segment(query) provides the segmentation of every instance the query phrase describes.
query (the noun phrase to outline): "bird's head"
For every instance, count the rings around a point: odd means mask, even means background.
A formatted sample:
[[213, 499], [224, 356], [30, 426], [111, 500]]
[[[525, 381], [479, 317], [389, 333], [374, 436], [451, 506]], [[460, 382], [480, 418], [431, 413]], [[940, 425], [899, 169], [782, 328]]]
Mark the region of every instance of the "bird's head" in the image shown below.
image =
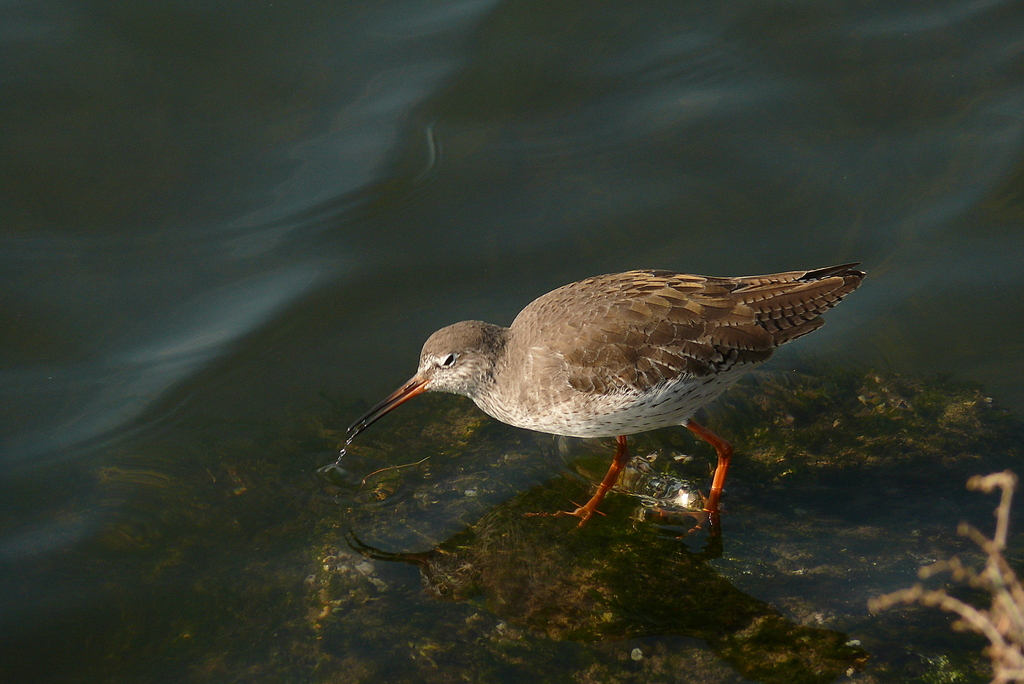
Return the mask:
[[497, 360], [504, 346], [507, 329], [480, 321], [463, 321], [438, 330], [427, 339], [422, 349], [417, 372], [412, 378], [370, 410], [348, 428], [348, 441], [381, 417], [406, 401], [426, 391], [437, 391], [463, 395], [474, 399], [477, 392], [492, 380]]

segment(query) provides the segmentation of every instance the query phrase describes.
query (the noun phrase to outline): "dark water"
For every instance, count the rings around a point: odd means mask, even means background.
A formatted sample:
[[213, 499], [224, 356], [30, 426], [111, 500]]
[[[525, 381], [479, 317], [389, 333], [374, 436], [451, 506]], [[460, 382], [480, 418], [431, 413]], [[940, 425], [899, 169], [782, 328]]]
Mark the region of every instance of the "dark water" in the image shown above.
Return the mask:
[[[549, 445], [507, 431], [527, 466], [418, 474], [397, 493], [338, 490], [316, 477], [348, 420], [411, 374], [422, 339], [439, 326], [469, 317], [506, 324], [534, 296], [583, 276], [642, 267], [731, 276], [862, 261], [870, 277], [814, 335], [789, 348], [768, 368], [782, 371], [813, 361], [926, 377], [940, 372], [973, 382], [1018, 417], [1024, 410], [1024, 10], [1017, 2], [623, 3], [502, 2], [0, 3], [0, 403], [0, 633], [5, 634], [0, 673], [8, 681], [259, 681], [423, 680], [430, 649], [404, 653], [344, 621], [317, 633], [283, 588], [311, 576], [329, 528], [389, 529], [372, 540], [404, 551], [433, 548], [494, 505], [560, 473]], [[845, 632], [862, 641], [883, 639], [865, 614], [867, 597], [914, 581], [915, 561], [874, 574], [859, 565], [840, 619], [826, 616], [760, 562], [762, 533], [736, 512], [723, 556], [708, 563], [789, 620]], [[415, 570], [379, 569], [391, 590], [372, 595], [383, 619], [441, 640], [452, 620], [497, 620], [498, 610], [435, 601], [420, 591]], [[514, 657], [569, 665], [550, 681], [585, 681], [589, 658], [615, 658], [612, 648], [676, 649], [679, 631], [617, 634], [628, 645], [583, 647], [531, 635]], [[914, 491], [940, 533], [988, 503], [962, 491], [958, 480], [938, 498]], [[475, 508], [431, 488], [466, 475], [490, 486]], [[413, 492], [446, 502], [390, 529], [383, 521]], [[848, 517], [818, 529], [821, 541], [852, 534], [866, 557], [881, 553]], [[355, 473], [419, 459], [380, 447], [352, 464]], [[703, 681], [734, 681], [737, 669], [707, 650]], [[918, 661], [946, 658], [980, 649], [951, 637]], [[637, 670], [621, 681], [690, 681], [681, 673]], [[494, 665], [493, 681], [523, 681], [537, 674]], [[326, 661], [301, 650], [316, 638], [337, 644]], [[482, 675], [449, 659], [436, 659], [437, 673]], [[758, 482], [741, 474], [735, 501], [756, 496]], [[378, 441], [410, 422], [375, 425]], [[809, 543], [794, 530], [777, 548]], [[823, 483], [826, 499], [847, 489]]]

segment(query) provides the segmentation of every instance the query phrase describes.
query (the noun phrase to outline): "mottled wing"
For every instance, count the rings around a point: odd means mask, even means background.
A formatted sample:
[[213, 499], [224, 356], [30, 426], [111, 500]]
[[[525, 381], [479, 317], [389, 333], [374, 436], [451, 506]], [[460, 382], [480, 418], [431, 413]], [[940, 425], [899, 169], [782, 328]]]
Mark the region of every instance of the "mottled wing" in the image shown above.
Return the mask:
[[755, 364], [766, 360], [778, 345], [814, 330], [823, 323], [818, 316], [858, 286], [863, 274], [845, 267], [742, 278], [717, 278], [658, 271], [634, 271], [595, 277], [562, 287], [534, 301], [519, 314], [511, 329], [535, 355], [533, 362], [544, 366], [543, 381], [556, 383], [559, 375], [576, 391], [600, 394], [648, 389], [685, 376], [699, 377], [722, 372], [738, 364]]
[[859, 287], [866, 273], [855, 269], [857, 262], [808, 271], [797, 271], [761, 276], [743, 277], [732, 279], [740, 285], [732, 294], [753, 310], [758, 324], [772, 334], [776, 347], [815, 330], [825, 323], [820, 315], [839, 303], [845, 296]]

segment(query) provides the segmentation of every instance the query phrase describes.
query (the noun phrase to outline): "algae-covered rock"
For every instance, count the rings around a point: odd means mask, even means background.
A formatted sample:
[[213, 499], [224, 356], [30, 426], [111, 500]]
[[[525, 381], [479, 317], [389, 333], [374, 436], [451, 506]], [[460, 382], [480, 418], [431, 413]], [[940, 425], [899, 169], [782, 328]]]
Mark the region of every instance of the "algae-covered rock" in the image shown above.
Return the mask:
[[[968, 551], [953, 531], [962, 516], [982, 527], [992, 506], [972, 500], [962, 487], [968, 476], [1019, 463], [1024, 436], [1021, 422], [992, 404], [979, 388], [948, 380], [818, 368], [802, 374], [764, 374], [731, 391], [700, 420], [736, 445], [721, 521], [720, 553], [679, 509], [677, 517], [659, 496], [626, 479], [583, 530], [573, 531], [576, 519], [521, 516], [562, 510], [587, 497], [612, 458], [610, 440], [563, 440], [498, 425], [462, 398], [430, 396], [411, 402], [359, 437], [342, 461], [347, 479], [323, 479], [316, 470], [334, 461], [360, 405], [342, 401], [275, 424], [185, 427], [118, 450], [95, 472], [97, 509], [107, 511], [91, 544], [79, 551], [78, 575], [108, 578], [104, 608], [62, 629], [69, 642], [84, 644], [66, 659], [65, 670], [85, 677], [157, 682], [170, 671], [176, 681], [429, 682], [469, 681], [648, 682], [829, 681], [859, 664], [861, 651], [871, 654], [857, 682], [933, 682], [952, 672], [963, 682], [988, 681], [979, 643], [951, 637], [945, 622], [911, 611], [869, 616], [867, 598], [911, 583], [919, 565]], [[715, 454], [681, 427], [630, 437], [631, 451], [647, 459], [650, 479], [677, 493], [708, 488]], [[363, 556], [345, 542], [349, 530], [369, 544], [419, 566]], [[104, 672], [76, 670], [78, 662], [103, 663]], [[421, 586], [420, 570], [430, 568], [428, 590]], [[1024, 557], [1014, 538], [1007, 557]]]
[[478, 522], [430, 551], [417, 553], [389, 553], [368, 546], [353, 536], [351, 546], [370, 558], [419, 566], [428, 595], [447, 600], [483, 599], [487, 610], [512, 624], [539, 632], [557, 640], [588, 641], [636, 639], [640, 637], [680, 635], [700, 639], [746, 678], [769, 684], [786, 682], [813, 684], [833, 681], [838, 675], [858, 669], [867, 655], [860, 649], [847, 644], [849, 637], [836, 631], [800, 625], [786, 619], [769, 605], [737, 590], [706, 563], [719, 555], [721, 538], [712, 534], [705, 549], [697, 553], [652, 525], [614, 525], [590, 524], [573, 532], [561, 518], [532, 516], [537, 509], [555, 505], [573, 489], [568, 483], [555, 481], [554, 486], [538, 487], [493, 509]]

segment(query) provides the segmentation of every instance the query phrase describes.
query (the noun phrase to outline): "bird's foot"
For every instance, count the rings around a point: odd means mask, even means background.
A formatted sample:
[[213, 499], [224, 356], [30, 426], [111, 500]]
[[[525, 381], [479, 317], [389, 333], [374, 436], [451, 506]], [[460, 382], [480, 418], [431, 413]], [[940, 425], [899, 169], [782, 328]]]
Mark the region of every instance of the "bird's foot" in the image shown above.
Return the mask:
[[596, 513], [602, 515], [606, 515], [595, 507], [591, 507], [589, 504], [581, 506], [575, 502], [570, 502], [576, 504], [577, 508], [572, 511], [559, 511], [552, 513], [543, 512], [541, 513], [526, 513], [525, 516], [530, 517], [544, 516], [557, 517], [573, 516], [581, 519], [576, 528], [579, 529]]
[[606, 515], [595, 507], [583, 506], [579, 506], [577, 503], [577, 508], [572, 511], [559, 511], [553, 514], [556, 517], [574, 516], [580, 518], [577, 529], [582, 528], [589, 519], [596, 513], [602, 515]]
[[720, 513], [716, 511], [705, 510], [683, 510], [672, 507], [649, 507], [646, 511], [661, 519], [668, 524], [676, 525], [687, 524], [686, 529], [678, 535], [680, 539], [686, 537], [706, 529], [712, 536], [720, 536], [721, 530]]

